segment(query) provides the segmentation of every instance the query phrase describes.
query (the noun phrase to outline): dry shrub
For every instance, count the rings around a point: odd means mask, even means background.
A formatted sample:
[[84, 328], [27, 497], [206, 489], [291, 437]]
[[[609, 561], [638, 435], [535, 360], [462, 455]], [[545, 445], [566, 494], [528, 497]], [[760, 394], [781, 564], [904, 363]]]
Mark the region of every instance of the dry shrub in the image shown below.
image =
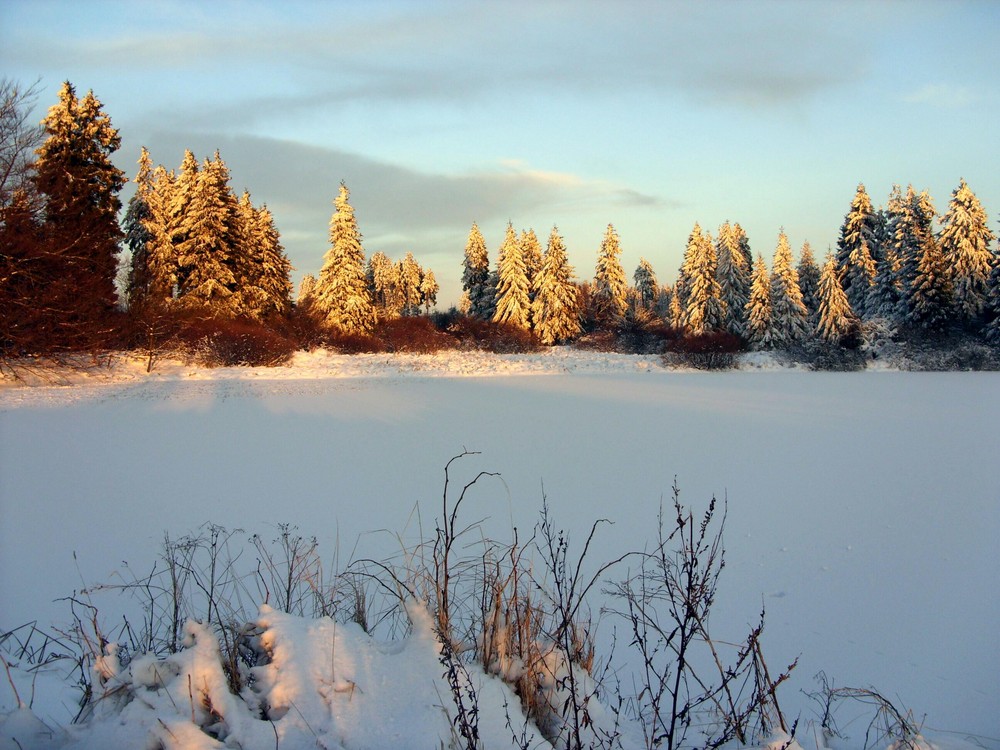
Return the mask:
[[588, 351], [607, 352], [616, 352], [618, 344], [614, 332], [610, 330], [601, 329], [587, 333], [576, 340], [573, 345], [576, 348]]
[[459, 341], [460, 347], [464, 349], [475, 349], [498, 353], [527, 353], [539, 351], [543, 346], [532, 332], [508, 323], [498, 323], [467, 316], [457, 316], [448, 327], [448, 332]]
[[384, 342], [386, 352], [397, 352], [432, 353], [445, 349], [457, 348], [458, 344], [455, 338], [438, 330], [427, 317], [401, 317], [385, 321], [377, 327], [375, 335]]
[[179, 336], [194, 353], [200, 364], [207, 367], [232, 366], [274, 366], [286, 364], [297, 349], [296, 343], [291, 339], [259, 323], [243, 319], [205, 318], [188, 321]]
[[731, 369], [735, 367], [737, 354], [744, 349], [742, 339], [732, 334], [721, 330], [699, 334], [693, 334], [667, 342], [663, 360], [665, 365], [688, 365], [698, 369], [711, 370]]
[[385, 342], [380, 338], [371, 334], [355, 332], [331, 331], [327, 330], [321, 335], [319, 346], [344, 354], [380, 353], [388, 351]]

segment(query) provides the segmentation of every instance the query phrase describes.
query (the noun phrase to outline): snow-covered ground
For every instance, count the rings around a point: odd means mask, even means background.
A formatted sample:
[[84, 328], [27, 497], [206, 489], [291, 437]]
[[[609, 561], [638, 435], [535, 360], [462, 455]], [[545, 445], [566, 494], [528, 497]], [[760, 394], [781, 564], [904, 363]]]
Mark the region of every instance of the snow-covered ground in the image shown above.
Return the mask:
[[[137, 568], [151, 566], [165, 530], [175, 537], [209, 521], [267, 536], [287, 522], [318, 538], [328, 561], [393, 554], [403, 541], [434, 529], [445, 461], [465, 449], [482, 452], [463, 461], [465, 471], [500, 471], [504, 481], [482, 483], [471, 495], [468, 514], [498, 536], [534, 526], [544, 489], [556, 521], [579, 540], [598, 516], [615, 522], [599, 531], [595, 562], [650, 543], [658, 506], [676, 475], [685, 503], [702, 509], [712, 495], [728, 497], [727, 564], [713, 617], [715, 631], [737, 637], [766, 605], [765, 653], [773, 669], [801, 657], [781, 704], [788, 715], [814, 720], [813, 705], [798, 691], [815, 689], [813, 676], [822, 669], [840, 685], [873, 686], [924, 718], [926, 734], [945, 744], [974, 734], [985, 747], [1000, 747], [1000, 651], [997, 646], [1000, 515], [1000, 374], [874, 372], [835, 374], [784, 371], [759, 357], [739, 372], [665, 371], [656, 358], [556, 350], [535, 355], [505, 356], [459, 353], [425, 356], [299, 354], [290, 368], [205, 370], [166, 362], [148, 376], [137, 361], [95, 374], [65, 376], [66, 385], [0, 386], [0, 627], [66, 621], [65, 604], [53, 601], [94, 582], [111, 580], [124, 561]], [[328, 747], [389, 747], [389, 737], [326, 724]], [[35, 708], [50, 722], [68, 722], [63, 693], [39, 684]], [[863, 745], [864, 725], [846, 726], [851, 748]], [[0, 711], [13, 709], [12, 693], [0, 682]], [[401, 698], [382, 712], [416, 710]], [[436, 719], [412, 718], [420, 733]]]

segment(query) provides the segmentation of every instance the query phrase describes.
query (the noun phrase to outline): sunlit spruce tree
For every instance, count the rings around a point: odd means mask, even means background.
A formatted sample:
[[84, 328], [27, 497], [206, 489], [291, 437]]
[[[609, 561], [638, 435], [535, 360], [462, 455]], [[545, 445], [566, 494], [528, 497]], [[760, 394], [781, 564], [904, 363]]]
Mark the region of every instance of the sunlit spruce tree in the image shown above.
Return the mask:
[[399, 284], [400, 296], [403, 304], [402, 314], [406, 316], [419, 315], [422, 301], [421, 286], [423, 271], [411, 252], [407, 252], [403, 259], [399, 264]]
[[753, 271], [750, 295], [747, 305], [747, 339], [753, 348], [758, 350], [774, 348], [774, 334], [772, 326], [771, 291], [770, 275], [762, 255], [758, 255]]
[[918, 194], [910, 184], [903, 199], [902, 212], [894, 228], [893, 245], [898, 264], [898, 275], [897, 284], [900, 290], [901, 301], [897, 317], [905, 321], [912, 321], [912, 313], [915, 306], [916, 284], [920, 262], [927, 244], [934, 240], [933, 223], [936, 212], [929, 194], [925, 191]]
[[427, 269], [423, 274], [420, 285], [420, 292], [421, 298], [424, 308], [426, 314], [430, 314], [431, 308], [437, 303], [437, 297], [440, 287], [436, 279], [432, 269]]
[[115, 281], [122, 231], [117, 220], [121, 204], [118, 196], [127, 178], [110, 160], [120, 146], [120, 136], [92, 91], [79, 99], [72, 84], [65, 82], [60, 90], [58, 103], [50, 108], [42, 123], [46, 139], [38, 150], [34, 170], [34, 183], [43, 208], [41, 229], [42, 253], [48, 265], [45, 282], [36, 288], [38, 314], [48, 321], [50, 342], [56, 345], [88, 344], [109, 319], [117, 304]]
[[469, 299], [469, 314], [474, 317], [486, 320], [493, 318], [495, 299], [495, 289], [491, 283], [490, 265], [485, 240], [477, 224], [473, 223], [466, 245], [463, 263], [462, 287]]
[[324, 256], [324, 262], [317, 282], [311, 308], [325, 326], [346, 333], [366, 332], [372, 329], [377, 319], [365, 276], [365, 256], [361, 241], [362, 236], [358, 228], [353, 209], [349, 201], [349, 191], [345, 184], [341, 183], [339, 193], [334, 202], [335, 210], [331, 218], [329, 232], [330, 247]]
[[613, 325], [621, 320], [627, 307], [628, 285], [626, 275], [619, 258], [622, 251], [618, 235], [612, 224], [608, 225], [599, 249], [595, 272], [592, 302], [598, 324]]
[[893, 319], [898, 315], [903, 295], [900, 270], [902, 260], [896, 248], [895, 238], [899, 225], [905, 221], [906, 208], [905, 199], [898, 185], [894, 185], [886, 208], [879, 212], [881, 237], [879, 243], [882, 251], [876, 262], [876, 270], [866, 303], [866, 309], [870, 317]]
[[869, 291], [876, 274], [876, 260], [879, 254], [877, 246], [879, 221], [873, 209], [872, 204], [863, 184], [859, 184], [850, 208], [841, 228], [836, 257], [843, 287], [854, 312], [862, 316], [865, 314]]
[[722, 328], [734, 335], [742, 337], [746, 335], [746, 306], [749, 299], [752, 271], [752, 257], [749, 261], [741, 243], [746, 237], [739, 225], [732, 226], [727, 220], [720, 228], [716, 244], [717, 266], [717, 278], [719, 283], [721, 298], [726, 310]]
[[549, 237], [541, 268], [535, 279], [535, 295], [532, 305], [532, 319], [535, 332], [542, 342], [549, 345], [567, 341], [577, 336], [580, 332], [579, 290], [573, 282], [573, 268], [569, 264], [565, 247], [557, 228], [553, 227]]
[[932, 233], [928, 232], [921, 240], [920, 255], [910, 297], [909, 321], [928, 330], [939, 332], [946, 330], [954, 320], [954, 301], [952, 275], [939, 243]]
[[543, 261], [541, 245], [533, 229], [522, 230], [520, 238], [521, 250], [525, 266], [525, 271], [528, 282], [529, 294], [529, 298], [533, 301], [535, 288], [534, 279], [540, 270]]
[[772, 264], [771, 287], [771, 325], [775, 346], [784, 347], [803, 341], [809, 333], [808, 312], [803, 302], [797, 272], [794, 266], [791, 248], [785, 232], [781, 229]]
[[510, 324], [525, 329], [530, 328], [530, 303], [528, 282], [521, 244], [513, 228], [513, 224], [508, 223], [504, 239], [498, 252], [497, 281], [493, 322]]
[[950, 272], [953, 290], [953, 299], [958, 319], [963, 323], [974, 324], [979, 322], [985, 311], [990, 275], [996, 262], [996, 257], [991, 247], [994, 236], [988, 227], [987, 215], [978, 199], [963, 179], [953, 193], [948, 209], [943, 218], [939, 241], [942, 254]]
[[721, 288], [716, 277], [717, 263], [714, 245], [710, 236], [702, 232], [700, 226], [696, 223], [689, 238], [689, 251], [686, 255], [690, 261], [687, 271], [687, 296], [684, 314], [684, 328], [692, 333], [699, 334], [722, 329], [726, 315], [725, 306], [721, 299]]
[[401, 287], [400, 274], [400, 267], [381, 251], [376, 251], [371, 256], [368, 262], [366, 277], [379, 320], [387, 320], [401, 316], [405, 302]]
[[831, 343], [839, 343], [844, 335], [848, 333], [856, 324], [856, 319], [839, 279], [839, 271], [834, 257], [831, 253], [827, 255], [821, 274], [818, 288], [819, 308], [817, 326], [817, 332], [822, 339]]

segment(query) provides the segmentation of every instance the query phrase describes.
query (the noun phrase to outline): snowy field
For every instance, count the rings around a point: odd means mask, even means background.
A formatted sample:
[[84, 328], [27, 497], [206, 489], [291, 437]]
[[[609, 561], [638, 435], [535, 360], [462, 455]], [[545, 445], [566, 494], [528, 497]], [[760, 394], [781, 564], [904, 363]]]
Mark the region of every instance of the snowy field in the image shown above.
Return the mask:
[[[95, 581], [107, 581], [124, 561], [140, 569], [152, 565], [165, 530], [177, 537], [208, 521], [266, 536], [286, 522], [318, 538], [328, 561], [393, 554], [403, 540], [431, 532], [440, 500], [444, 463], [465, 449], [482, 453], [463, 461], [462, 472], [499, 471], [504, 482], [485, 482], [472, 493], [468, 513], [498, 536], [534, 526], [544, 489], [557, 522], [579, 542], [593, 519], [605, 516], [615, 523], [599, 532], [594, 564], [651, 542], [658, 505], [677, 476], [684, 503], [702, 510], [712, 495], [728, 498], [727, 565], [713, 616], [715, 632], [740, 634], [766, 605], [765, 654], [774, 670], [801, 656], [793, 681], [782, 689], [785, 714], [814, 720], [814, 707], [799, 691], [816, 689], [813, 676], [822, 669], [839, 685], [874, 686], [923, 719], [927, 736], [1000, 747], [1000, 649], [997, 645], [1000, 520], [1000, 373], [806, 373], [759, 366], [737, 372], [666, 371], [655, 357], [554, 352], [539, 355], [339, 356], [301, 354], [290, 368], [201, 370], [172, 364], [145, 375], [137, 362], [104, 374], [75, 377], [73, 385], [0, 386], [0, 628], [65, 621], [65, 605], [53, 601]], [[852, 747], [862, 747], [864, 726], [848, 726]], [[14, 708], [5, 684], [0, 686], [0, 711]]]

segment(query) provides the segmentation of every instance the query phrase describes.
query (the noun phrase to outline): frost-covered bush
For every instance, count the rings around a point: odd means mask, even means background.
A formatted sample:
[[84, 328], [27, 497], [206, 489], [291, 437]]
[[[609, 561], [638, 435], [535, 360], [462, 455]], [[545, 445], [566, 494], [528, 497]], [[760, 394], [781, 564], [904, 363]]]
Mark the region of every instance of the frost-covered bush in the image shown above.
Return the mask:
[[182, 335], [191, 343], [197, 362], [206, 367], [235, 366], [276, 366], [286, 364], [297, 349], [296, 342], [258, 323], [244, 320], [213, 319], [190, 326]]

